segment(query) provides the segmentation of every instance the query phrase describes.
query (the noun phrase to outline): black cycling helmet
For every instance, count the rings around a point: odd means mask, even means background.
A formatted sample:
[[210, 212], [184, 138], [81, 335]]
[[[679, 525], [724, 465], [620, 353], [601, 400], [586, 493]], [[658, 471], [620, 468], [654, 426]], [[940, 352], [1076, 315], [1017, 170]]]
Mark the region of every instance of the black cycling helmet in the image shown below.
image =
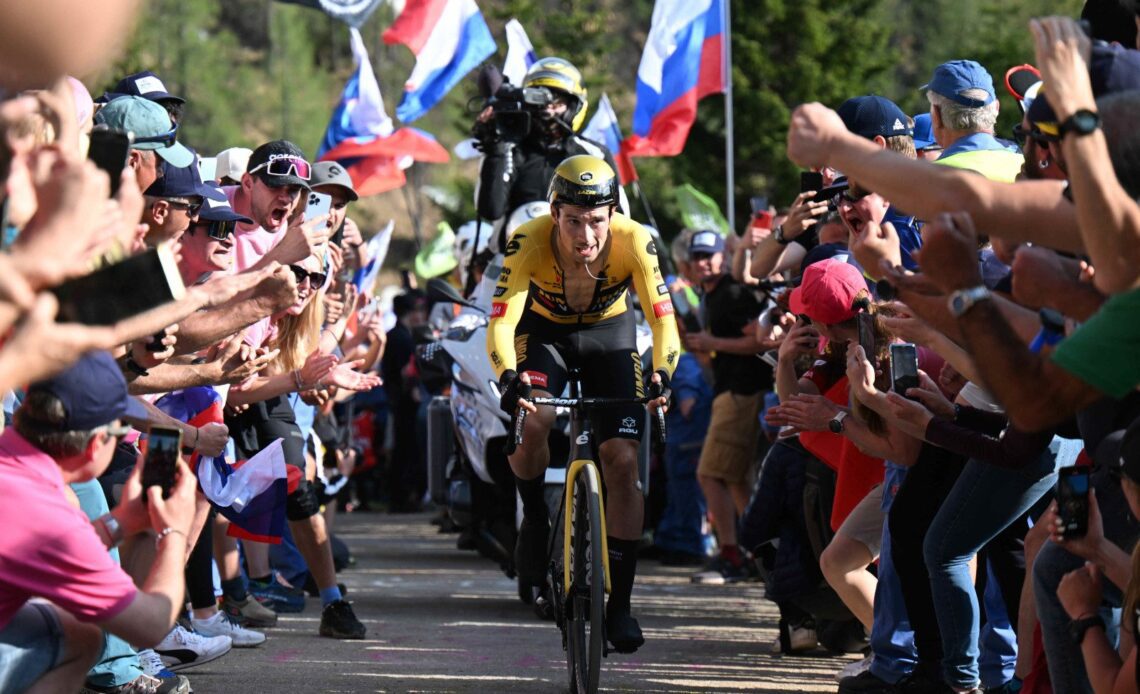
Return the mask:
[[589, 208], [618, 205], [619, 199], [619, 185], [617, 176], [611, 167], [601, 158], [589, 155], [576, 155], [567, 158], [561, 162], [554, 172], [548, 191], [548, 200], [552, 206], [566, 204]]

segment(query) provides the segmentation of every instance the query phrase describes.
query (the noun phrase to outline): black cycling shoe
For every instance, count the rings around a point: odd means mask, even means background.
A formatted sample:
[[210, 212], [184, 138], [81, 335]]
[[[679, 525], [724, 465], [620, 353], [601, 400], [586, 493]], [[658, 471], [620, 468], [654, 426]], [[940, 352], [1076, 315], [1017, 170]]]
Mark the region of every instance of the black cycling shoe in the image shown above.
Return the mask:
[[541, 523], [533, 522], [524, 517], [520, 527], [514, 551], [514, 561], [517, 574], [520, 581], [535, 586], [540, 586], [546, 583], [547, 563], [547, 546], [549, 534], [549, 522], [544, 519]]
[[645, 640], [637, 620], [628, 612], [611, 612], [607, 610], [606, 623], [606, 631], [607, 639], [617, 653], [629, 654], [636, 651], [644, 644]]

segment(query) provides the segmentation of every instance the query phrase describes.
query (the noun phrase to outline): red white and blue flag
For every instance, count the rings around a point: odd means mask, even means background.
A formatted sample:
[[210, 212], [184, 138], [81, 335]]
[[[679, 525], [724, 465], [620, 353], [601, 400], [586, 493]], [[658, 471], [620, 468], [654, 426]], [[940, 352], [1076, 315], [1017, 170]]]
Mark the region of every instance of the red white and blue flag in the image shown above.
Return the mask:
[[[250, 459], [228, 464], [224, 456], [204, 457], [195, 452], [191, 457], [190, 466], [197, 476], [199, 487], [203, 494], [230, 523], [228, 534], [235, 537], [274, 544], [280, 543], [286, 523], [285, 506], [287, 495], [296, 488], [300, 480], [300, 469], [294, 466], [286, 466], [281, 441], [279, 438]], [[223, 421], [223, 404], [221, 395], [211, 387], [196, 387], [168, 393], [154, 404], [171, 417], [198, 427]]]
[[604, 145], [613, 155], [617, 166], [620, 183], [624, 185], [637, 180], [637, 173], [628, 155], [621, 150], [622, 135], [619, 122], [607, 95], [603, 93], [600, 99], [595, 113], [581, 133], [583, 137]]
[[395, 112], [401, 122], [408, 123], [422, 116], [444, 97], [466, 74], [496, 52], [497, 48], [490, 31], [474, 0], [407, 0], [403, 10], [382, 36], [386, 44], [405, 44], [416, 55], [416, 64], [405, 85], [404, 95]]
[[726, 75], [723, 53], [724, 25], [724, 0], [657, 0], [653, 13], [651, 27], [638, 71], [633, 133], [624, 143], [624, 151], [631, 156], [673, 156], [681, 152], [696, 116], [698, 100], [707, 95], [724, 92]]
[[404, 172], [414, 161], [445, 162], [449, 159], [448, 152], [430, 134], [415, 128], [394, 129], [391, 118], [387, 115], [380, 90], [360, 33], [354, 28], [350, 30], [352, 50], [358, 69], [346, 84], [341, 97], [331, 117], [317, 154], [318, 160], [334, 160], [342, 164], [350, 175], [358, 196], [370, 196], [401, 187], [407, 182]]

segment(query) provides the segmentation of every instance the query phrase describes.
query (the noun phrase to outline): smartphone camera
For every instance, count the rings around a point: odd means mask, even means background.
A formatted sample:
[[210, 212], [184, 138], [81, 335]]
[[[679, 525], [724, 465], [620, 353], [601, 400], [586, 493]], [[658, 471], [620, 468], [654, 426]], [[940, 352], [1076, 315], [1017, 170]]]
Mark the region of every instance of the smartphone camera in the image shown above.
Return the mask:
[[916, 345], [908, 343], [890, 345], [890, 351], [892, 390], [898, 394], [905, 397], [909, 389], [919, 387], [917, 352]]
[[1085, 466], [1071, 466], [1059, 469], [1056, 493], [1058, 516], [1061, 522], [1061, 535], [1067, 539], [1084, 537], [1088, 531], [1089, 495], [1089, 468]]

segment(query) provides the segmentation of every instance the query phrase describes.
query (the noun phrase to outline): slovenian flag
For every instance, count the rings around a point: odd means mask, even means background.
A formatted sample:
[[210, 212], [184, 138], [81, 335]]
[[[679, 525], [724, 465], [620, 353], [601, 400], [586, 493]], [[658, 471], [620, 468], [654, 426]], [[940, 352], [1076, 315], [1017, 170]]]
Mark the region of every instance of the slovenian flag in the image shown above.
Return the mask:
[[[239, 538], [274, 544], [280, 543], [286, 523], [285, 506], [287, 495], [296, 488], [300, 480], [300, 469], [294, 466], [286, 466], [281, 442], [279, 438], [250, 459], [228, 464], [224, 456], [204, 457], [194, 452], [189, 462], [198, 479], [199, 487], [203, 494], [230, 523], [228, 534]], [[212, 387], [195, 387], [168, 393], [154, 404], [169, 416], [197, 427], [224, 421], [222, 396]]]
[[618, 120], [607, 95], [603, 93], [593, 116], [581, 134], [585, 138], [604, 145], [614, 155], [618, 170], [620, 182], [624, 185], [637, 180], [637, 175], [631, 160], [621, 149], [622, 134]]
[[416, 56], [416, 64], [405, 85], [405, 92], [396, 112], [397, 117], [406, 124], [422, 116], [444, 97], [466, 74], [496, 52], [496, 45], [489, 29], [474, 0], [407, 0], [403, 11], [383, 34], [383, 41], [389, 44], [404, 43]]
[[724, 92], [726, 77], [723, 55], [723, 0], [657, 0], [653, 13], [651, 27], [638, 71], [633, 133], [624, 143], [624, 150], [631, 156], [673, 156], [681, 152], [696, 116], [698, 100], [710, 94]]

